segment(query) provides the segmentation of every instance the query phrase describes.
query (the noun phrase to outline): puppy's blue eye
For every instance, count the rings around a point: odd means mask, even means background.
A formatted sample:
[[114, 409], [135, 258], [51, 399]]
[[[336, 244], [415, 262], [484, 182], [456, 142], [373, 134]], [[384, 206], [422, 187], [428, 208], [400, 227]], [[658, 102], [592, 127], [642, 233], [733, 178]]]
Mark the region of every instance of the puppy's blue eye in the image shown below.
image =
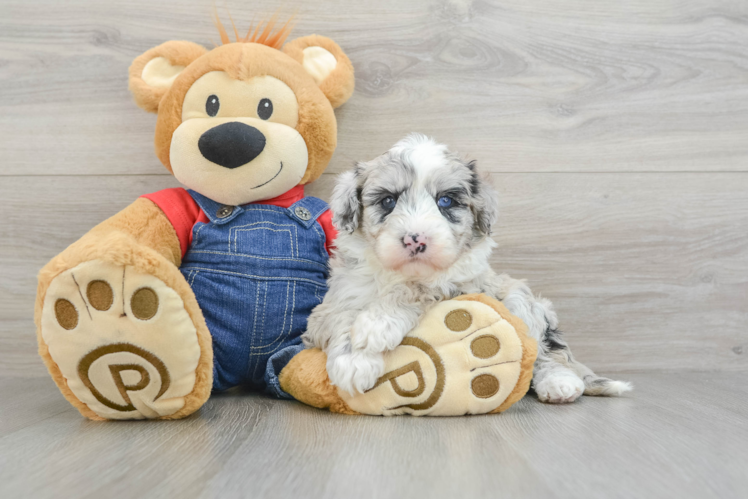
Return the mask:
[[396, 205], [396, 201], [394, 197], [390, 196], [389, 196], [385, 198], [380, 202], [382, 207], [386, 210], [393, 210]]
[[438, 199], [437, 204], [440, 208], [448, 208], [452, 206], [453, 204], [453, 199], [447, 196], [443, 196]]

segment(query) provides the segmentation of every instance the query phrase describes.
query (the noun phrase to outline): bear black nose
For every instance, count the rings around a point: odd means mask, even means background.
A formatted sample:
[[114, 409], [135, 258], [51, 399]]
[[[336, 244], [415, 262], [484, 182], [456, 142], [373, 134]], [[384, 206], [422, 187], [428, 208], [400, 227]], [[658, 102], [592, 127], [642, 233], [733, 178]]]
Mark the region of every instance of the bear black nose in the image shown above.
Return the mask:
[[262, 152], [266, 143], [266, 138], [258, 129], [240, 122], [228, 122], [212, 128], [201, 135], [198, 142], [198, 146], [201, 153], [207, 160], [227, 168], [233, 169], [250, 162]]

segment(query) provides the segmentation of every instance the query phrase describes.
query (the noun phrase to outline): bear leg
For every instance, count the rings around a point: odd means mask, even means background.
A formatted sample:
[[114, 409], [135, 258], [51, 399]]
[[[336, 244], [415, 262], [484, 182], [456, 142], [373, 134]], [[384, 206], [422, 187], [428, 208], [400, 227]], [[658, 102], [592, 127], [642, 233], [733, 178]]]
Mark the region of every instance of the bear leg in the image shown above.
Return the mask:
[[496, 413], [504, 411], [525, 395], [529, 388], [537, 349], [536, 342], [526, 334], [526, 326], [499, 302], [484, 295], [474, 294], [440, 303], [425, 315], [420, 324], [406, 336], [400, 346], [385, 354], [385, 373], [370, 390], [362, 394], [350, 394], [332, 386], [326, 372], [326, 354], [318, 349], [305, 350], [294, 357], [281, 373], [280, 380], [284, 390], [306, 404], [340, 413], [380, 415], [410, 414], [415, 415], [454, 415]]

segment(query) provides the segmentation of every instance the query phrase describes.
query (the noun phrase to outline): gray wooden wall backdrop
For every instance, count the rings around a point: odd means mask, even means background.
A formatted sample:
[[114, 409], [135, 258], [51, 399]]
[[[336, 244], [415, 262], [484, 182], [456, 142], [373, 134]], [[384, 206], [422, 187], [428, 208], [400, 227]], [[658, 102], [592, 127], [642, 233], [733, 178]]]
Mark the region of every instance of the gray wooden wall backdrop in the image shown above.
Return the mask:
[[[318, 33], [332, 37], [347, 51], [356, 69], [357, 88], [353, 97], [339, 112], [339, 147], [325, 175], [307, 193], [328, 197], [335, 176], [357, 160], [376, 156], [409, 131], [424, 132], [477, 159], [502, 194], [495, 267], [528, 279], [535, 289], [554, 300], [576, 355], [599, 370], [746, 370], [748, 360], [748, 1], [694, 0], [603, 2], [596, 0], [445, 1], [441, 0], [312, 1], [231, 0], [227, 3], [240, 27], [281, 6], [286, 13], [299, 9], [295, 35]], [[210, 0], [52, 1], [1, 0], [0, 9], [0, 375], [44, 376], [45, 370], [36, 355], [32, 312], [36, 273], [43, 264], [94, 225], [144, 193], [177, 185], [154, 156], [152, 142], [155, 117], [137, 109], [127, 90], [126, 69], [133, 58], [149, 48], [169, 39], [187, 39], [211, 46], [218, 38], [210, 18]]]

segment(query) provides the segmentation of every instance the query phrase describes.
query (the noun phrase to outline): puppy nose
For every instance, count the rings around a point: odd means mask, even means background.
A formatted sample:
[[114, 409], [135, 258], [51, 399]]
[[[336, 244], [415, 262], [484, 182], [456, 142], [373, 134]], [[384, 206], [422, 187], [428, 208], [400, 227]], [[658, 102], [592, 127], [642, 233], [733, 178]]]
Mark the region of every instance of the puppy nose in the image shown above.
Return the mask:
[[263, 151], [266, 143], [266, 137], [257, 129], [241, 122], [228, 122], [212, 128], [202, 134], [198, 141], [198, 147], [203, 157], [210, 161], [226, 168], [233, 169], [252, 161]]
[[421, 253], [426, 251], [427, 247], [427, 237], [418, 233], [410, 233], [405, 235], [402, 239], [403, 246], [416, 254]]

